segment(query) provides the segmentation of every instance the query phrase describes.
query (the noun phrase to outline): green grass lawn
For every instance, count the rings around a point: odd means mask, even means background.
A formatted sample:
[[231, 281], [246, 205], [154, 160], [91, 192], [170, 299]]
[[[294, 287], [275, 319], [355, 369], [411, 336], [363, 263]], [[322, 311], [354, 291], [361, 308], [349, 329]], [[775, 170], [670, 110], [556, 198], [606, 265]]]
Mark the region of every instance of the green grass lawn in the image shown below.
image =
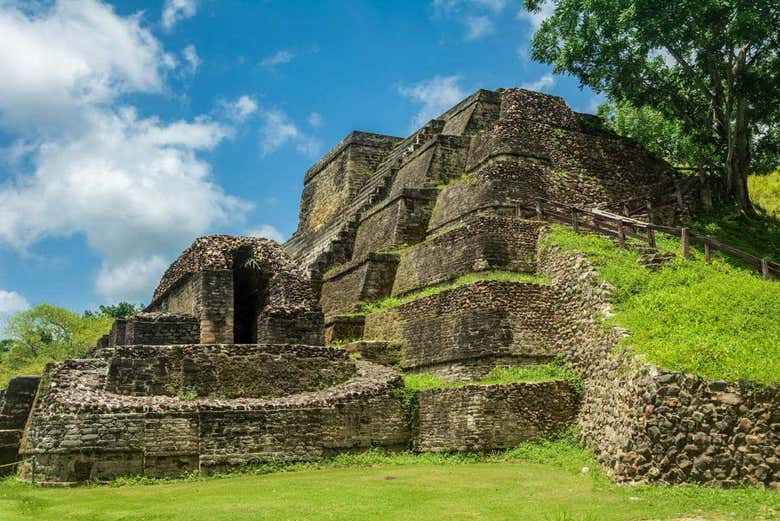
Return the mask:
[[[714, 520], [737, 519], [745, 520], [778, 519], [780, 493], [752, 488], [725, 490], [700, 487], [616, 486], [603, 477], [588, 453], [577, 448], [568, 441], [527, 445], [491, 457], [418, 454], [349, 456], [319, 468], [307, 466], [288, 472], [113, 486], [91, 486], [72, 489], [42, 489], [10, 480], [0, 481], [0, 518], [4, 521], [78, 521], [183, 520], [192, 521], [291, 520], [466, 520], [585, 521], [678, 519], [685, 516]], [[582, 467], [588, 466], [593, 470], [583, 474]]]
[[[692, 373], [715, 379], [736, 380], [742, 379], [766, 383], [780, 382], [780, 283], [761, 280], [757, 272], [736, 266], [719, 257], [710, 265], [704, 263], [702, 252], [694, 250], [692, 259], [686, 260], [679, 256], [656, 273], [638, 265], [638, 254], [630, 249], [621, 249], [611, 241], [591, 235], [578, 234], [568, 229], [555, 226], [546, 240], [566, 250], [584, 252], [604, 279], [613, 286], [613, 315], [607, 322], [627, 328], [631, 333], [622, 344], [648, 356], [648, 360], [664, 368]], [[659, 236], [658, 244], [661, 251], [679, 252], [679, 241]]]

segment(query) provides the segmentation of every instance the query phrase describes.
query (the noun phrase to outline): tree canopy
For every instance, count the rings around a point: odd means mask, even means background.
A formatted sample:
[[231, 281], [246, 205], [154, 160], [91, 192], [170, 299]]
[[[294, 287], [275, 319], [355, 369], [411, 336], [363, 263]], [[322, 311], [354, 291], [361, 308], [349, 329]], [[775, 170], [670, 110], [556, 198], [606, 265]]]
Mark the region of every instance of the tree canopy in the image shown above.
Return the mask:
[[8, 318], [5, 325], [5, 333], [8, 338], [0, 342], [3, 348], [0, 352], [0, 381], [14, 374], [21, 372], [38, 372], [46, 362], [80, 356], [94, 346], [99, 338], [108, 332], [114, 319], [106, 314], [83, 316], [63, 308], [45, 304], [40, 304], [30, 309], [17, 313]]
[[[669, 119], [681, 122], [686, 133], [697, 143], [713, 147], [726, 174], [732, 195], [746, 214], [754, 214], [747, 192], [747, 180], [756, 144], [772, 145], [780, 122], [780, 52], [780, 4], [775, 0], [671, 0], [663, 2], [652, 0], [550, 0], [554, 8], [552, 16], [546, 19], [533, 37], [531, 54], [534, 59], [553, 65], [555, 72], [573, 74], [583, 84], [616, 100], [624, 100], [636, 107], [651, 107]], [[547, 0], [526, 0], [525, 7], [536, 13]]]

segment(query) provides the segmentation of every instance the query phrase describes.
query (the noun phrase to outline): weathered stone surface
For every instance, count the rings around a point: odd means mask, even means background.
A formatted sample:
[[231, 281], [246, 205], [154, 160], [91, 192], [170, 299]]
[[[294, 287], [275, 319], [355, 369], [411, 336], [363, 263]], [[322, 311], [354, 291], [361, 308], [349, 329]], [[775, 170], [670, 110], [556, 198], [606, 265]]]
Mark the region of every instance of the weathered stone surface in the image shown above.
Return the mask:
[[[449, 379], [480, 378], [496, 365], [520, 365], [550, 360], [556, 353], [555, 338], [556, 311], [549, 306], [552, 294], [548, 286], [538, 284], [490, 281], [479, 281], [416, 300], [389, 310], [366, 315], [364, 338], [400, 342], [403, 346], [402, 367], [406, 370], [431, 372]], [[450, 368], [455, 363], [458, 370]], [[474, 371], [463, 374], [468, 369]], [[481, 361], [477, 364], [468, 362]]]
[[609, 315], [610, 289], [599, 281], [597, 274], [582, 255], [561, 252], [549, 247], [540, 256], [539, 269], [551, 276], [561, 311], [558, 344], [572, 366], [585, 376], [586, 380], [578, 422], [585, 442], [593, 448], [604, 466], [620, 481], [657, 481], [675, 483], [694, 481], [712, 485], [761, 484], [769, 486], [780, 481], [780, 461], [775, 455], [780, 442], [780, 389], [776, 386], [765, 386], [743, 382], [707, 381], [703, 378], [676, 372], [659, 370], [631, 353], [613, 348], [623, 333], [617, 330], [606, 330], [598, 324], [599, 316]]
[[474, 450], [481, 451], [515, 447], [522, 442], [547, 438], [563, 430], [574, 422], [577, 413], [578, 397], [565, 381], [522, 383], [487, 385], [470, 385], [462, 387], [428, 390], [420, 393], [418, 428], [415, 440], [415, 448], [424, 451], [456, 451]]

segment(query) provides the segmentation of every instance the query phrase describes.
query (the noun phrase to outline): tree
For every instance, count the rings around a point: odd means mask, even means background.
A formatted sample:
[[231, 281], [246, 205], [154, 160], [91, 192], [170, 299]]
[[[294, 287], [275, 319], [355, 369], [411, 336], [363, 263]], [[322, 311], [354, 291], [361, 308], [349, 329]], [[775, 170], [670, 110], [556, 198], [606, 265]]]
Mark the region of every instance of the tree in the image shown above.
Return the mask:
[[597, 114], [605, 121], [607, 125], [619, 135], [633, 138], [649, 151], [675, 165], [698, 167], [712, 165], [717, 156], [717, 151], [713, 146], [700, 142], [686, 131], [682, 122], [665, 117], [662, 113], [650, 107], [636, 107], [626, 100], [616, 101], [609, 100], [598, 107]]
[[95, 345], [98, 338], [110, 330], [113, 318], [103, 315], [83, 317], [66, 309], [46, 304], [40, 304], [30, 309], [17, 313], [8, 318], [5, 331], [11, 341], [7, 354], [3, 358], [3, 362], [13, 367], [17, 367], [33, 360], [45, 359], [50, 360], [62, 359], [71, 356], [79, 356]]
[[113, 305], [100, 305], [97, 310], [93, 311], [88, 310], [83, 313], [85, 317], [97, 316], [100, 315], [115, 318], [120, 318], [133, 315], [142, 311], [144, 308], [143, 304], [134, 304], [123, 301]]
[[[533, 37], [531, 54], [534, 59], [553, 65], [555, 72], [575, 75], [581, 83], [618, 100], [625, 100], [637, 107], [651, 106], [670, 119], [681, 121], [688, 133], [717, 150], [732, 195], [746, 215], [755, 215], [747, 190], [747, 176], [751, 169], [751, 145], [774, 132], [780, 121], [780, 91], [777, 87], [780, 68], [780, 3], [775, 0], [606, 0], [551, 0], [554, 8], [552, 16], [546, 19]], [[525, 0], [526, 9], [537, 13], [546, 0]]]

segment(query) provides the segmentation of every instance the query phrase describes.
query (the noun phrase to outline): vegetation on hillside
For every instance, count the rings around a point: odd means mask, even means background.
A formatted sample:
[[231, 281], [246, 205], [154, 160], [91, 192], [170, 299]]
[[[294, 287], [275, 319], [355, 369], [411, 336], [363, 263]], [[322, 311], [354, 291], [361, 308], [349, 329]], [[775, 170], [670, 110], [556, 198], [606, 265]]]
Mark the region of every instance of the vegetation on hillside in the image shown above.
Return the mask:
[[670, 519], [685, 516], [708, 519], [770, 520], [780, 511], [780, 494], [752, 487], [727, 490], [695, 486], [680, 487], [648, 486], [620, 487], [606, 480], [592, 454], [579, 448], [573, 435], [554, 441], [524, 444], [514, 449], [490, 454], [422, 454], [373, 451], [357, 454], [344, 454], [320, 462], [304, 464], [271, 463], [247, 469], [244, 475], [205, 477], [195, 475], [183, 480], [124, 479], [115, 483], [116, 487], [81, 487], [73, 489], [35, 488], [10, 479], [0, 482], [0, 518], [7, 521], [80, 519], [98, 521], [122, 519], [216, 521], [304, 519], [418, 520], [521, 519], [532, 521], [625, 521], [639, 519]]
[[96, 311], [86, 311], [81, 315], [60, 307], [44, 304], [40, 304], [28, 310], [17, 313], [8, 318], [4, 325], [4, 333], [7, 338], [0, 340], [0, 388], [4, 387], [12, 376], [27, 374], [41, 374], [46, 363], [80, 356], [93, 347], [101, 336], [108, 333], [115, 318], [139, 312], [141, 307], [121, 301], [117, 305], [101, 306]]
[[[780, 229], [780, 168], [766, 175], [753, 175], [748, 178], [748, 188], [750, 193], [751, 199], [771, 217], [774, 221], [775, 228]], [[780, 241], [774, 241], [777, 245]]]
[[[604, 280], [614, 286], [613, 301], [614, 315], [607, 322], [627, 328], [632, 334], [624, 339], [623, 345], [647, 356], [648, 360], [668, 369], [688, 372], [715, 379], [737, 380], [742, 379], [766, 383], [780, 381], [780, 283], [761, 280], [756, 272], [732, 265], [717, 256], [711, 266], [705, 263], [701, 252], [694, 250], [692, 259], [686, 260], [678, 256], [661, 270], [654, 272], [639, 265], [637, 252], [620, 248], [611, 241], [591, 235], [580, 234], [556, 225], [545, 240], [564, 249], [584, 252], [599, 271]], [[662, 251], [679, 252], [679, 242], [659, 236], [659, 247]]]
[[482, 385], [501, 384], [521, 382], [540, 382], [558, 380], [568, 381], [572, 387], [578, 391], [582, 389], [582, 381], [580, 376], [575, 372], [565, 367], [556, 360], [546, 364], [517, 367], [496, 367], [485, 377], [476, 381], [460, 382], [448, 382], [434, 375], [426, 373], [409, 373], [404, 375], [404, 383], [406, 388], [417, 392], [431, 389], [460, 387], [473, 384]]

